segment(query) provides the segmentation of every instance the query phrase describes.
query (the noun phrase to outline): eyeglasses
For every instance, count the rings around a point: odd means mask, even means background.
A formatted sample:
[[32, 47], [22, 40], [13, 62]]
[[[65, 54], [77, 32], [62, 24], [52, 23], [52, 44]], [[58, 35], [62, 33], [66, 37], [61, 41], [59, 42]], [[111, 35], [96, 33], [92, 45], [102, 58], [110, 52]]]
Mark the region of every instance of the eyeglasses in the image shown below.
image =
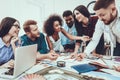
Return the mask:
[[17, 25], [13, 25], [11, 26], [15, 26], [15, 27], [20, 29], [20, 26], [16, 24]]

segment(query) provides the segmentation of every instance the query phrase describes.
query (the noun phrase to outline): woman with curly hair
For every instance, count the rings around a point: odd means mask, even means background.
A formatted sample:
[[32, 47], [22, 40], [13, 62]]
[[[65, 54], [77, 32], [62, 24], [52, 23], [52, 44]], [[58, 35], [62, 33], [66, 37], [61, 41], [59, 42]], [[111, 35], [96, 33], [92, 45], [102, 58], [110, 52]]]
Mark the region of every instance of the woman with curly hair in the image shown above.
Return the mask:
[[82, 37], [78, 36], [73, 36], [67, 33], [62, 27], [62, 20], [60, 16], [55, 14], [54, 14], [52, 15], [45, 21], [44, 26], [44, 30], [46, 34], [47, 34], [46, 39], [48, 43], [48, 48], [49, 46], [50, 51], [58, 51], [63, 52], [64, 50], [64, 49], [61, 43], [61, 34], [63, 34], [67, 37], [72, 40], [87, 40], [90, 38], [86, 36]]

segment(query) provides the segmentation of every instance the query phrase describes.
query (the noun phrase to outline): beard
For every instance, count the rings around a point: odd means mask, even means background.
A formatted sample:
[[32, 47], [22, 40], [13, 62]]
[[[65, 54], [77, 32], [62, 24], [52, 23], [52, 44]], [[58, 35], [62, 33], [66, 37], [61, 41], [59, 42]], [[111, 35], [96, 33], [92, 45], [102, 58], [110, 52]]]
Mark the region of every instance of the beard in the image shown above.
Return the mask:
[[71, 23], [67, 24], [70, 29], [73, 25], [73, 22], [69, 22]]
[[110, 13], [110, 17], [109, 21], [103, 20], [101, 20], [105, 23], [103, 24], [109, 25], [113, 20], [114, 22], [115, 17], [111, 14]]

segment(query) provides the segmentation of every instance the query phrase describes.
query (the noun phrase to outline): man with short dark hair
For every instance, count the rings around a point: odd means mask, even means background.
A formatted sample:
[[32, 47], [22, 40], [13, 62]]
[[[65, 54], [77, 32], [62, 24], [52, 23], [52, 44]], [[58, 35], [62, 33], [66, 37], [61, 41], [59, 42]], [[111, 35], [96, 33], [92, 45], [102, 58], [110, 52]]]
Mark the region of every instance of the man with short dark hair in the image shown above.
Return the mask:
[[94, 9], [96, 14], [99, 18], [98, 22], [97, 22], [95, 31], [93, 37], [91, 41], [86, 48], [86, 51], [85, 49], [84, 53], [79, 54], [77, 58], [79, 59], [77, 60], [80, 60], [84, 58], [85, 56], [90, 54], [90, 52], [94, 50], [100, 39], [101, 35], [105, 32], [109, 35], [109, 38], [111, 46], [111, 53], [115, 56], [120, 56], [120, 8], [117, 8], [115, 4], [115, 0], [97, 0], [95, 4]]
[[[63, 15], [63, 20], [64, 18], [65, 22], [63, 27], [69, 34], [74, 35], [76, 36], [77, 34], [76, 29], [74, 23], [74, 19], [72, 13], [73, 12], [69, 10], [65, 10], [67, 11], [64, 11], [62, 17]], [[61, 41], [63, 46], [64, 46], [65, 51], [68, 52], [73, 52], [75, 47], [75, 40], [71, 40], [66, 37], [63, 35], [62, 36], [62, 41]]]

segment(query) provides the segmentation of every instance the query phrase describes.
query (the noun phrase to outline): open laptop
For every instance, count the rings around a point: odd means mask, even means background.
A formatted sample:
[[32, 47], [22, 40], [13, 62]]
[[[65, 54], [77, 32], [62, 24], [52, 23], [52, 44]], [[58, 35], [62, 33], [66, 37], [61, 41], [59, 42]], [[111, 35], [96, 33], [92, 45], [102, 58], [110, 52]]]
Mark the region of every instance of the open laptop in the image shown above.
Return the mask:
[[6, 78], [10, 80], [11, 78], [12, 80], [17, 77], [24, 72], [32, 67], [36, 62], [36, 54], [35, 54], [37, 51], [37, 44], [35, 44], [33, 45], [19, 47], [15, 49], [15, 55], [14, 68], [13, 75], [5, 74], [6, 73], [1, 73], [0, 76], [2, 78]]

